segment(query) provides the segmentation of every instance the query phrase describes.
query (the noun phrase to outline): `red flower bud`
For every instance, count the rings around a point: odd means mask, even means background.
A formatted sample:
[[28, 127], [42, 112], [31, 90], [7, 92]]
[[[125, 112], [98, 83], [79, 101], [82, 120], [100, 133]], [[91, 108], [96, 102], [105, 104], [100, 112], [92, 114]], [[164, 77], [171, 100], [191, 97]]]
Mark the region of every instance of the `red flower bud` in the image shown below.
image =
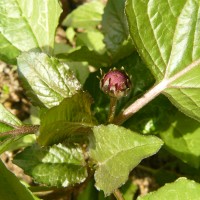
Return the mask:
[[130, 91], [131, 87], [131, 83], [130, 79], [126, 73], [122, 70], [113, 69], [104, 75], [102, 79], [100, 81], [100, 87], [102, 91], [112, 97], [120, 98], [126, 96], [127, 96]]

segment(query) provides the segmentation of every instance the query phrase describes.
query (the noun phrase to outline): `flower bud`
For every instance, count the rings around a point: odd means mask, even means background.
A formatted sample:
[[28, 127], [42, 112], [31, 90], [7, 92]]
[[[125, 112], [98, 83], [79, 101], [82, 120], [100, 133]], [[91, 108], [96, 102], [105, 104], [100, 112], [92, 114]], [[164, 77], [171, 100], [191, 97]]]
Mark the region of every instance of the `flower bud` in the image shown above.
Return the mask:
[[131, 83], [130, 79], [126, 73], [122, 70], [112, 69], [114, 70], [111, 70], [103, 76], [103, 77], [100, 81], [100, 87], [102, 91], [112, 97], [118, 98], [118, 99], [122, 97], [127, 96], [130, 91], [131, 87]]

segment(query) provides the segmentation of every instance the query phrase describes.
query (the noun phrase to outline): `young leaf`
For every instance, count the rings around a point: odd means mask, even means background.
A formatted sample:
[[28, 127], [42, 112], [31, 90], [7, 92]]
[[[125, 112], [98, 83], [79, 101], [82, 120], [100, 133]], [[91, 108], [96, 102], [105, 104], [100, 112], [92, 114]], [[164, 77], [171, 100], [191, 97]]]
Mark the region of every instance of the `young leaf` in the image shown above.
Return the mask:
[[81, 85], [70, 70], [66, 64], [60, 62], [56, 58], [50, 57], [43, 53], [36, 53], [30, 52], [32, 53], [24, 53], [18, 57], [18, 66], [19, 76], [22, 82], [23, 87], [26, 89], [27, 94], [31, 99], [34, 105], [44, 107], [50, 108], [54, 106], [59, 104], [64, 98], [71, 96], [81, 89]]
[[84, 181], [87, 176], [87, 172], [84, 159], [83, 154], [81, 149], [77, 147], [67, 147], [61, 144], [60, 144], [47, 148], [40, 148], [36, 145], [31, 147], [26, 148], [23, 152], [19, 153], [14, 159], [14, 163], [23, 169], [25, 173], [31, 176], [36, 182], [51, 186], [64, 187], [70, 186], [76, 183], [80, 183]]
[[200, 90], [200, 48], [199, 43], [200, 35], [199, 22], [200, 24], [199, 11], [200, 3], [194, 0], [189, 0], [191, 1], [184, 0], [173, 2], [166, 0], [161, 0], [155, 1], [149, 0], [145, 1], [141, 0], [127, 0], [126, 12], [129, 24], [131, 35], [139, 52], [156, 78], [158, 84], [155, 90], [157, 94], [163, 92], [170, 100], [173, 104], [186, 114], [200, 121], [200, 103], [198, 94]]
[[175, 181], [175, 182], [168, 184], [167, 184], [156, 191], [148, 194], [142, 197], [140, 197], [136, 200], [162, 200], [166, 199], [175, 200], [181, 199], [182, 200], [197, 199], [195, 200], [199, 199], [200, 188], [200, 184], [197, 183], [193, 181], [189, 180], [185, 178], [180, 178]]
[[173, 116], [171, 116], [170, 120], [172, 121], [171, 126], [167, 129], [160, 132], [160, 135], [164, 142], [168, 151], [179, 158], [183, 161], [196, 168], [200, 168], [200, 148], [199, 150], [200, 142], [200, 126], [199, 122], [188, 117], [179, 112], [178, 112]]
[[[2, 0], [0, 3], [0, 31], [4, 39], [3, 41], [7, 40], [7, 43], [10, 43], [13, 47], [9, 45], [3, 50], [7, 52], [10, 48], [13, 52], [11, 54], [16, 50], [21, 51], [28, 51], [30, 50], [43, 51], [51, 54], [54, 46], [54, 42], [55, 30], [58, 24], [58, 20], [61, 12], [61, 8], [57, 0], [48, 0], [32, 1], [30, 5], [30, 0], [23, 0], [19, 1], [13, 0]], [[13, 55], [10, 57], [6, 57], [12, 62], [14, 56]]]
[[105, 42], [107, 49], [113, 53], [116, 53], [121, 46], [124, 40], [128, 39], [129, 32], [128, 27], [128, 26], [124, 11], [125, 7], [125, 0], [109, 0], [107, 4], [104, 11], [102, 22], [102, 29], [105, 36], [104, 42]]
[[90, 155], [91, 157], [97, 165], [97, 168], [95, 174], [96, 188], [103, 190], [106, 195], [108, 195], [127, 181], [128, 177], [130, 171], [139, 164], [141, 160], [154, 154], [159, 150], [162, 145], [162, 141], [158, 138], [154, 136], [143, 136], [122, 127], [117, 126], [112, 124], [107, 126], [102, 125], [94, 127], [93, 130], [94, 134], [91, 138], [90, 145]]
[[100, 24], [102, 18], [103, 10], [104, 7], [102, 3], [97, 1], [91, 1], [93, 2], [86, 3], [80, 6], [67, 16], [64, 20], [62, 24], [65, 26], [77, 28], [93, 29], [97, 28], [95, 27]]
[[90, 108], [92, 101], [91, 96], [87, 93], [82, 92], [76, 94], [70, 98], [67, 98], [62, 101], [59, 105], [52, 108], [47, 111], [41, 120], [40, 132], [38, 138], [38, 142], [42, 145], [51, 145], [57, 143], [62, 142], [66, 139], [73, 136], [74, 135], [85, 135], [95, 123], [95, 122], [91, 113]]
[[0, 161], [0, 175], [1, 173], [0, 180], [0, 196], [2, 200], [39, 200], [37, 197], [33, 196], [29, 190], [22, 184], [20, 182], [16, 176], [7, 169], [1, 160]]

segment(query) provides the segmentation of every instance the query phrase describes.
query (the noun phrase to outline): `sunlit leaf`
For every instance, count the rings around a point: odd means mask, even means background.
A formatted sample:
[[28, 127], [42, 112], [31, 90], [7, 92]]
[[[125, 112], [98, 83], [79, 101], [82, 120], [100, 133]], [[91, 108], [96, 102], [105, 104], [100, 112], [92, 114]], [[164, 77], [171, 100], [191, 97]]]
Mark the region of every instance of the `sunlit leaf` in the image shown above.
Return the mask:
[[171, 122], [171, 124], [168, 129], [163, 129], [160, 133], [160, 135], [164, 142], [166, 146], [167, 150], [179, 158], [183, 161], [196, 168], [200, 168], [200, 148], [199, 150], [200, 142], [200, 123], [186, 116], [179, 112], [177, 112], [172, 116], [166, 116], [166, 121], [168, 117], [170, 117]]
[[35, 51], [42, 51], [50, 54], [53, 52], [54, 42], [55, 30], [58, 24], [58, 20], [61, 12], [61, 8], [57, 0], [43, 0], [37, 1], [31, 0], [22, 0], [18, 1], [14, 0], [1, 0], [0, 5], [0, 35], [1, 49], [0, 58], [10, 63], [16, 63], [16, 56], [19, 55], [19, 52], [34, 50]]
[[46, 54], [42, 53], [35, 53], [24, 53], [18, 57], [18, 66], [19, 76], [22, 82], [23, 87], [26, 89], [27, 94], [30, 98], [33, 104], [41, 107], [45, 107], [49, 108], [59, 104], [64, 98], [71, 96], [81, 89], [81, 85], [80, 84], [74, 75], [66, 64], [62, 63], [56, 58], [50, 57]]
[[200, 32], [200, 21], [199, 14], [200, 2], [195, 0], [186, 0], [176, 1], [160, 0], [156, 1], [150, 0], [145, 1], [141, 0], [127, 0], [126, 12], [130, 28], [130, 32], [138, 51], [154, 75], [159, 85], [159, 93], [162, 92], [169, 98], [171, 102], [183, 112], [193, 118], [200, 120], [200, 101], [199, 97], [200, 87], [200, 48], [199, 44]]
[[148, 194], [142, 197], [137, 198], [137, 200], [166, 200], [171, 199], [176, 200], [180, 200], [199, 199], [200, 188], [200, 184], [190, 180], [188, 180], [185, 178], [179, 178], [174, 182], [166, 185], [154, 192]]
[[77, 147], [67, 147], [61, 144], [60, 144], [47, 148], [40, 148], [37, 146], [28, 147], [14, 158], [14, 163], [23, 169], [25, 173], [33, 177], [36, 182], [51, 186], [65, 187], [73, 185], [77, 183], [83, 182], [87, 176], [87, 172], [84, 159], [83, 154], [81, 149]]
[[[143, 136], [122, 127], [117, 126], [112, 124], [107, 126], [102, 125], [94, 127], [93, 130], [94, 134], [91, 138], [90, 155], [96, 164], [95, 179], [97, 188], [103, 190], [106, 195], [108, 195], [127, 181], [129, 172], [141, 162], [141, 160], [154, 154], [159, 150], [162, 145], [162, 141], [158, 138], [154, 136]], [[108, 179], [110, 181], [104, 181]]]
[[84, 4], [80, 6], [68, 15], [64, 20], [62, 24], [66, 26], [74, 27], [75, 28], [79, 28], [92, 29], [96, 28], [97, 25], [100, 24], [102, 18], [103, 10], [104, 7], [102, 3], [98, 1], [93, 1]]

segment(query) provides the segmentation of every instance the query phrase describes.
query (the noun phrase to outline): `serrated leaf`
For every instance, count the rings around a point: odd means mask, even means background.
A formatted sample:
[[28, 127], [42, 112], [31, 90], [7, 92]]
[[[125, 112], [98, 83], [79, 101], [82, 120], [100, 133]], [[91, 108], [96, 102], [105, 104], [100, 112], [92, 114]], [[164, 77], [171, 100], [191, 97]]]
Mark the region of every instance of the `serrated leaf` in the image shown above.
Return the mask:
[[30, 52], [32, 53], [24, 53], [18, 57], [18, 66], [19, 76], [22, 82], [23, 87], [26, 89], [27, 94], [31, 99], [34, 105], [44, 107], [50, 108], [57, 105], [65, 98], [71, 96], [81, 89], [81, 85], [80, 84], [74, 75], [66, 64], [62, 63], [57, 59], [49, 56], [43, 53], [36, 53]]
[[125, 7], [125, 0], [109, 0], [107, 4], [104, 11], [102, 22], [102, 30], [105, 36], [105, 37], [104, 41], [108, 50], [112, 53], [116, 53], [121, 46], [124, 40], [128, 39], [129, 32], [128, 27], [128, 26], [124, 11]]
[[91, 113], [90, 108], [92, 101], [92, 100], [89, 94], [84, 92], [81, 92], [76, 94], [70, 98], [67, 98], [62, 101], [59, 105], [48, 110], [45, 114], [41, 120], [40, 132], [38, 138], [38, 142], [42, 145], [50, 145], [61, 142], [70, 137], [73, 137], [73, 135], [86, 135], [90, 129], [90, 128], [94, 126], [95, 122]]
[[95, 29], [98, 24], [100, 24], [102, 18], [103, 10], [104, 7], [102, 3], [98, 1], [93, 1], [84, 4], [80, 6], [68, 15], [64, 20], [62, 24], [62, 25], [70, 27], [70, 26], [76, 28]]
[[[38, 1], [20, 0], [2, 0], [0, 3], [0, 20], [0, 30], [1, 36], [5, 38], [1, 41], [5, 42], [7, 43], [0, 57], [5, 58], [4, 61], [14, 62], [16, 58], [20, 51], [28, 51], [32, 50], [39, 51], [43, 51], [51, 54], [54, 46], [54, 42], [55, 30], [58, 24], [58, 20], [61, 12], [61, 8], [57, 0], [44, 0]], [[9, 51], [11, 50], [7, 56], [3, 57], [4, 53]]]
[[200, 2], [195, 0], [184, 0], [173, 2], [166, 0], [160, 0], [156, 1], [150, 0], [145, 1], [141, 0], [127, 0], [126, 12], [129, 24], [131, 35], [140, 54], [143, 58], [154, 75], [159, 85], [159, 93], [162, 92], [168, 97], [173, 104], [186, 114], [200, 121], [200, 102], [198, 93], [200, 88], [200, 48], [199, 43], [200, 21], [199, 14]]
[[170, 119], [172, 122], [170, 126], [166, 129], [159, 133], [164, 142], [166, 147], [169, 152], [176, 156], [184, 162], [196, 168], [200, 168], [200, 148], [199, 150], [200, 142], [200, 123], [186, 116], [179, 112], [176, 112]]
[[0, 196], [2, 200], [38, 200], [40, 199], [32, 195], [31, 192], [21, 183], [20, 182], [18, 178], [6, 168], [2, 161], [0, 159], [0, 175], [1, 173], [0, 180]]
[[199, 184], [194, 181], [189, 180], [185, 178], [180, 178], [175, 181], [175, 182], [168, 184], [167, 184], [156, 191], [148, 194], [142, 197], [137, 198], [137, 200], [166, 200], [170, 199], [177, 200], [186, 200], [193, 199], [198, 200], [200, 199], [199, 195], [200, 191], [200, 184]]
[[154, 154], [159, 150], [162, 145], [162, 141], [158, 138], [154, 136], [143, 136], [122, 127], [117, 126], [112, 124], [107, 126], [102, 125], [94, 127], [93, 130], [94, 134], [91, 138], [90, 145], [90, 155], [91, 157], [97, 165], [95, 173], [96, 188], [103, 190], [106, 195], [108, 195], [127, 181], [129, 172], [141, 162], [141, 160]]
[[45, 185], [61, 187], [66, 187], [74, 185], [74, 184], [83, 182], [87, 176], [87, 171], [85, 165], [84, 157], [81, 148], [75, 147], [68, 147], [60, 144], [47, 148], [40, 148], [37, 146], [28, 147], [14, 158], [14, 163], [23, 169], [25, 173], [31, 176], [36, 182], [45, 184]]

